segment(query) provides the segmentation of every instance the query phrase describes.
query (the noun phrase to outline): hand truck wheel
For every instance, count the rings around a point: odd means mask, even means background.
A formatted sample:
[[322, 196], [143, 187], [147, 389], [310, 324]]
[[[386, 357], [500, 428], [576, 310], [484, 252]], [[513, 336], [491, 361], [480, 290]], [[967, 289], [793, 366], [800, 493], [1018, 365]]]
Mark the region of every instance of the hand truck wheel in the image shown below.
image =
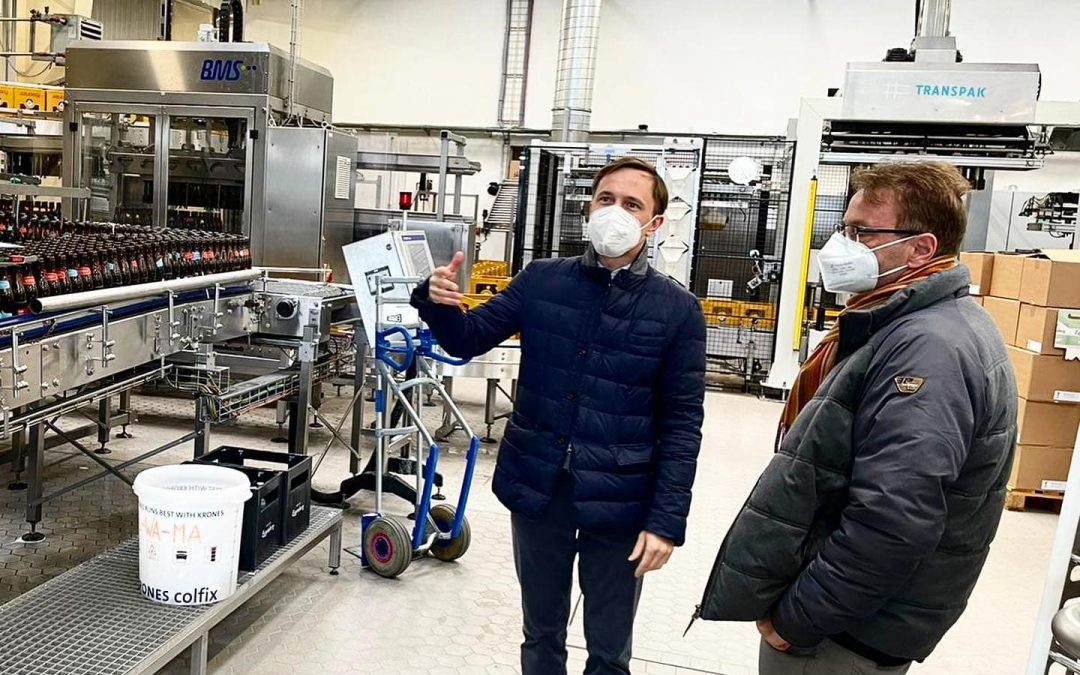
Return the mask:
[[364, 531], [363, 540], [363, 551], [369, 568], [383, 578], [395, 578], [406, 570], [411, 562], [413, 553], [411, 539], [405, 527], [392, 518], [380, 517], [370, 523]]
[[[463, 518], [459, 534], [456, 538], [448, 540], [435, 540], [430, 549], [431, 555], [437, 559], [446, 562], [454, 561], [463, 556], [467, 551], [471, 542], [471, 531], [467, 518]], [[430, 517], [440, 532], [451, 532], [456, 512], [455, 508], [448, 504], [438, 504], [430, 508]]]

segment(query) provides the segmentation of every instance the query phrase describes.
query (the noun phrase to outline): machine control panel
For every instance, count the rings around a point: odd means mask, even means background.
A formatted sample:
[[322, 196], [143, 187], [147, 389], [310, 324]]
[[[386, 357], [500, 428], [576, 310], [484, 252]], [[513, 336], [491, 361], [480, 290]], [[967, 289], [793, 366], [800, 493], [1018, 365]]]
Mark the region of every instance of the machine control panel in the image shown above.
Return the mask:
[[[342, 247], [356, 295], [356, 299], [369, 345], [375, 344], [376, 324], [409, 326], [419, 324], [419, 314], [408, 303], [414, 285], [387, 283], [386, 278], [407, 278], [426, 279], [435, 269], [426, 235], [423, 231], [393, 231], [371, 237]], [[381, 306], [376, 300], [380, 295], [382, 300]]]

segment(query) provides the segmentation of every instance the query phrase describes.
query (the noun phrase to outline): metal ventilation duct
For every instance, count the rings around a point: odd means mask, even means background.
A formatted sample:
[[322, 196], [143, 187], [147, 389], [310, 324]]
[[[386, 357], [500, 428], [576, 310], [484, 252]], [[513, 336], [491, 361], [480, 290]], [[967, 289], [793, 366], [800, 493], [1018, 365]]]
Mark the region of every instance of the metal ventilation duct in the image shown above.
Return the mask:
[[597, 57], [600, 22], [601, 0], [564, 0], [562, 16], [562, 27], [558, 53], [552, 127], [552, 139], [561, 142], [585, 142], [590, 128], [591, 106]]
[[917, 4], [917, 37], [944, 37], [949, 35], [949, 30], [951, 14], [951, 0], [921, 0]]

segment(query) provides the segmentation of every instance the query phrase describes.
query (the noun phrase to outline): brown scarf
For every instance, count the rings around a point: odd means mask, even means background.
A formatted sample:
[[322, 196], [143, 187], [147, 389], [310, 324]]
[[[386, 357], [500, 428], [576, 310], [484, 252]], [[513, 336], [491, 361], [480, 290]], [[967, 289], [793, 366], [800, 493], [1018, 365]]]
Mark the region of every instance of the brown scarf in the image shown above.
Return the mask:
[[894, 282], [854, 296], [849, 301], [834, 324], [802, 366], [794, 383], [782, 414], [776, 442], [777, 450], [786, 433], [806, 404], [811, 400], [821, 383], [836, 364], [840, 333], [840, 317], [850, 311], [864, 310], [884, 303], [897, 292], [936, 273], [955, 267], [958, 259], [954, 256], [939, 256], [923, 266], [906, 272]]

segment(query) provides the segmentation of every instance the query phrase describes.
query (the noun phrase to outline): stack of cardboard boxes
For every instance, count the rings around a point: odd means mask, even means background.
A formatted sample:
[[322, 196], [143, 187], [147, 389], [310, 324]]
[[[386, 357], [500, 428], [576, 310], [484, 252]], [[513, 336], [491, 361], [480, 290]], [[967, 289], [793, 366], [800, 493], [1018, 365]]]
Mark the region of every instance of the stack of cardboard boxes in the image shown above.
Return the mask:
[[29, 83], [0, 82], [0, 111], [9, 110], [62, 112], [64, 108], [65, 91], [63, 87], [48, 86]]
[[1054, 347], [1058, 313], [1064, 311], [1080, 312], [1080, 251], [1047, 250], [1037, 254], [1001, 253], [963, 253], [960, 259], [972, 272], [972, 295], [982, 304], [1002, 333], [1016, 377], [1018, 394], [1018, 443], [1009, 486], [1014, 491], [1063, 491], [1080, 422], [1080, 360], [1065, 361], [1065, 350]]

